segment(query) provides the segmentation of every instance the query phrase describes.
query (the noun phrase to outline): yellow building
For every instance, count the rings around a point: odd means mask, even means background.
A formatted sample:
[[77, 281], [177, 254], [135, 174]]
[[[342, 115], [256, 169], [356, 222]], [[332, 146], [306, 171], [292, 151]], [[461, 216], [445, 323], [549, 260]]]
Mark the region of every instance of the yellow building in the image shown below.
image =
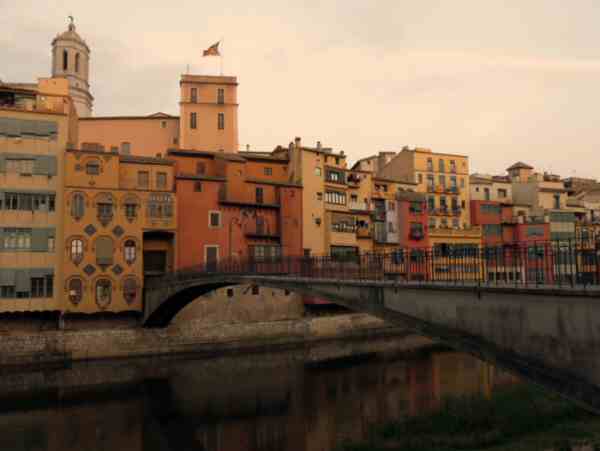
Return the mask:
[[138, 157], [110, 152], [75, 150], [66, 151], [65, 169], [64, 245], [62, 249], [64, 266], [63, 307], [64, 313], [129, 312], [142, 312], [142, 291], [145, 276], [159, 275], [173, 269], [176, 222], [173, 163], [159, 158]]
[[61, 292], [59, 288], [62, 275], [59, 252], [63, 234], [62, 219], [63, 211], [63, 158], [66, 147], [77, 140], [77, 117], [68, 92], [68, 82], [63, 79], [40, 79], [37, 84], [0, 84], [0, 297], [3, 301], [0, 307], [0, 312], [26, 312], [37, 311], [58, 312], [60, 308]]

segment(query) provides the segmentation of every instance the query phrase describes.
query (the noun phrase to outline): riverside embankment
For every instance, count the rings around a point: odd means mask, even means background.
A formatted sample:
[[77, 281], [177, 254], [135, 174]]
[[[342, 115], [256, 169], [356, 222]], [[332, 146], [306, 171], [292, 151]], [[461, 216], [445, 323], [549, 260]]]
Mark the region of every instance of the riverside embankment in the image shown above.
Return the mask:
[[[273, 350], [300, 347], [310, 343], [332, 341], [346, 342], [348, 356], [358, 352], [369, 340], [409, 336], [408, 332], [402, 328], [388, 325], [382, 321], [364, 314], [345, 314], [332, 316], [245, 323], [235, 322], [229, 323], [225, 322], [208, 324], [204, 322], [189, 321], [164, 329], [152, 329], [134, 328], [36, 332], [4, 334], [0, 340], [0, 367], [58, 364], [87, 360], [112, 359], [182, 354], [219, 355], [261, 350]], [[431, 344], [429, 340], [419, 337], [412, 337], [406, 342], [411, 346]]]

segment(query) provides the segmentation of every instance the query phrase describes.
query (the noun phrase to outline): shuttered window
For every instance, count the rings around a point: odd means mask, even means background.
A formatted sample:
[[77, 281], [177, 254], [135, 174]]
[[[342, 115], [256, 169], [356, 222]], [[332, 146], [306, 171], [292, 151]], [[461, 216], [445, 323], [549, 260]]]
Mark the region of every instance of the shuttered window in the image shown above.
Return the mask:
[[97, 239], [96, 244], [96, 261], [98, 265], [103, 266], [113, 265], [113, 252], [114, 250], [113, 241], [110, 237], [102, 236]]
[[85, 203], [83, 194], [79, 193], [75, 193], [72, 198], [71, 203], [71, 214], [74, 219], [80, 219], [83, 217], [85, 209]]

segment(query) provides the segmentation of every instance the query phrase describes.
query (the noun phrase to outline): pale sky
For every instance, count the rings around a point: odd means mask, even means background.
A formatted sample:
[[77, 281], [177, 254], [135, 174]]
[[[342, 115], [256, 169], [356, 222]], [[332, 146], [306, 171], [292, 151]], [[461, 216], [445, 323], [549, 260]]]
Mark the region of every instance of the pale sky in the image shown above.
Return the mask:
[[364, 0], [305, 0], [292, 3], [273, 0], [168, 1], [108, 0], [0, 0], [0, 78], [4, 81], [31, 81], [50, 74], [50, 39], [67, 27], [67, 15], [74, 14], [78, 31], [92, 48], [91, 81], [95, 115], [144, 115], [159, 111], [178, 115], [178, 79], [189, 63], [193, 74], [216, 70], [216, 59], [201, 58], [202, 50], [224, 36], [224, 73], [239, 76], [239, 141], [257, 150], [270, 150], [299, 136], [310, 146], [317, 141], [347, 153], [351, 162], [382, 150], [399, 150], [403, 145], [429, 147], [435, 151], [470, 155], [472, 171], [499, 173], [518, 159], [565, 176], [600, 176], [598, 110], [600, 103], [600, 0]]

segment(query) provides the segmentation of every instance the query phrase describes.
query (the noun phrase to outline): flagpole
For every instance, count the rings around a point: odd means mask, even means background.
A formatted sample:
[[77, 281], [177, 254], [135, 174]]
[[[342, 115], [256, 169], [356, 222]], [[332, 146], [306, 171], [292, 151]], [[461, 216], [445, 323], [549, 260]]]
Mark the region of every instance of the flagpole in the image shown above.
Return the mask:
[[223, 49], [224, 37], [222, 37], [220, 43], [221, 41], [221, 45], [220, 60], [220, 76], [223, 76], [223, 56], [224, 54]]

